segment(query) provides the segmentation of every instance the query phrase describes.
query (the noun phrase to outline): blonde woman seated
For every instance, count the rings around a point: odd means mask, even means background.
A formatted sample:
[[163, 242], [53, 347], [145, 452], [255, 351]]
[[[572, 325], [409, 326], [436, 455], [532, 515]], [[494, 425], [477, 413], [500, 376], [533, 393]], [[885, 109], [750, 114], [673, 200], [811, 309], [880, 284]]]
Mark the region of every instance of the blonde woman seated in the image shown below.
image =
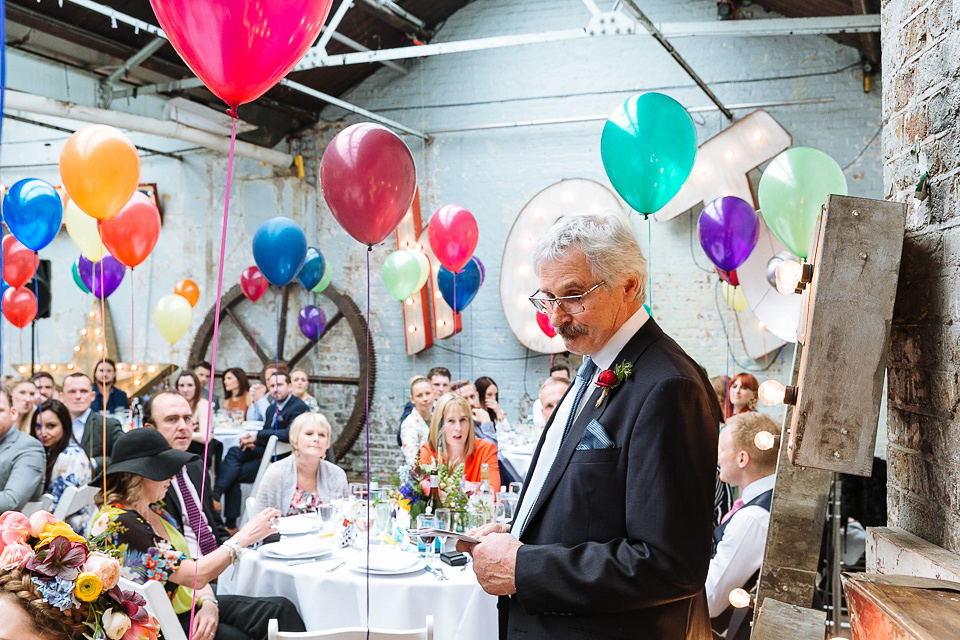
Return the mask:
[[400, 433], [403, 455], [407, 464], [413, 464], [417, 453], [427, 441], [429, 433], [428, 423], [435, 398], [432, 385], [428, 379], [422, 376], [415, 376], [410, 382], [410, 400], [414, 407], [401, 424]]
[[315, 511], [321, 501], [348, 497], [350, 493], [345, 472], [336, 465], [325, 460], [331, 437], [331, 425], [323, 414], [308, 412], [296, 416], [290, 428], [289, 441], [293, 450], [293, 454], [270, 465], [262, 479], [255, 502], [254, 513], [269, 507], [279, 509], [282, 515], [292, 515]]
[[430, 424], [428, 440], [420, 449], [420, 464], [427, 464], [442, 460], [450, 467], [455, 467], [461, 463], [465, 464], [464, 481], [471, 483], [480, 483], [482, 466], [485, 462], [488, 466], [488, 480], [495, 493], [500, 488], [500, 477], [497, 459], [498, 451], [497, 446], [490, 442], [476, 437], [470, 404], [465, 398], [452, 392], [442, 396], [435, 405]]

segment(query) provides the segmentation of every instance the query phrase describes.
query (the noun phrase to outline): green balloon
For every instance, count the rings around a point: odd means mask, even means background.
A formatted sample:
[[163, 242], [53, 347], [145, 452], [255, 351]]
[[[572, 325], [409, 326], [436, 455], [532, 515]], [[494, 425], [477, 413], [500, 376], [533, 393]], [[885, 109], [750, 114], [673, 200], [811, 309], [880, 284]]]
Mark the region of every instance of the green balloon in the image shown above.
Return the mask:
[[805, 147], [787, 149], [773, 159], [764, 171], [759, 182], [758, 197], [764, 221], [777, 238], [793, 253], [801, 258], [806, 258], [821, 210], [829, 194], [847, 195], [847, 184], [841, 168], [829, 155], [817, 149]]
[[643, 214], [652, 214], [660, 209], [675, 196], [691, 173], [697, 149], [697, 138], [693, 121], [683, 106], [672, 98], [658, 93], [647, 93], [629, 98], [612, 113], [604, 126], [601, 139], [601, 157], [604, 168], [614, 188], [633, 209]]
[[90, 290], [86, 286], [80, 276], [77, 263], [74, 263], [71, 268], [73, 279], [76, 285], [85, 293], [90, 293]]
[[405, 300], [422, 286], [421, 279], [421, 263], [411, 252], [404, 250], [397, 250], [390, 254], [385, 260], [382, 267], [382, 275], [384, 283], [392, 296], [401, 301]]
[[312, 291], [316, 293], [322, 293], [330, 283], [332, 279], [332, 271], [329, 262], [325, 262], [324, 271], [320, 281], [314, 287]]

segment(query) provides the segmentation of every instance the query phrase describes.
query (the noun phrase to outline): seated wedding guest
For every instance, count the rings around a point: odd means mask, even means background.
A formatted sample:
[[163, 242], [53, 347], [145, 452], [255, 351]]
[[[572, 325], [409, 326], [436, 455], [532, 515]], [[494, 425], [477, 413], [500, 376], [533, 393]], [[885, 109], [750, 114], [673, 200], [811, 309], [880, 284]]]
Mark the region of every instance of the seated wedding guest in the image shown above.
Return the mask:
[[228, 368], [223, 375], [223, 386], [224, 390], [223, 407], [230, 413], [237, 411], [243, 411], [245, 415], [251, 403], [250, 392], [250, 384], [247, 376], [244, 370], [240, 368]]
[[37, 388], [32, 380], [25, 378], [15, 378], [6, 387], [9, 391], [18, 416], [16, 424], [17, 429], [23, 433], [30, 434], [32, 429], [33, 416], [37, 408], [38, 402], [37, 398], [38, 394]]
[[[193, 366], [193, 371], [200, 383], [200, 397], [209, 398], [209, 392], [208, 385], [210, 382], [212, 371], [212, 367], [210, 363], [206, 361], [202, 361]], [[221, 408], [220, 398], [215, 392], [213, 395], [213, 410], [217, 411]]]
[[563, 397], [570, 385], [570, 381], [565, 378], [549, 377], [541, 385], [538, 396], [541, 412], [540, 418], [543, 425], [546, 425], [556, 408], [560, 403]]
[[96, 396], [92, 404], [93, 411], [98, 412], [104, 409], [103, 398], [107, 398], [105, 409], [108, 413], [112, 413], [119, 409], [129, 409], [129, 401], [126, 394], [122, 390], [115, 388], [116, 374], [116, 365], [114, 361], [108, 358], [104, 358], [95, 364], [94, 375]]
[[261, 395], [257, 385], [255, 384], [251, 386], [251, 391], [252, 402], [247, 412], [246, 419], [252, 421], [264, 421], [267, 409], [274, 400], [268, 389], [270, 379], [275, 371], [280, 371], [286, 373], [287, 369], [285, 363], [280, 363], [279, 367], [275, 364], [268, 364], [263, 368], [260, 380], [263, 388], [263, 395]]
[[325, 459], [331, 440], [331, 425], [323, 414], [311, 412], [301, 414], [294, 419], [289, 434], [293, 454], [270, 465], [262, 478], [255, 502], [254, 513], [269, 508], [277, 508], [284, 516], [315, 512], [320, 502], [349, 497], [350, 491], [345, 472], [339, 467]]
[[480, 399], [479, 394], [474, 384], [468, 380], [457, 380], [451, 384], [451, 391], [456, 393], [466, 399], [471, 409], [471, 414], [474, 420], [477, 437], [489, 441], [495, 445], [498, 443], [495, 423], [491, 420], [488, 412], [480, 407]]
[[[450, 467], [461, 463], [465, 465], [464, 480], [473, 483], [480, 483], [482, 464], [488, 464], [488, 482], [495, 492], [500, 488], [500, 474], [497, 459], [498, 451], [496, 445], [476, 437], [470, 406], [464, 398], [454, 393], [447, 393], [437, 401], [431, 419], [428, 440], [420, 449], [420, 463], [429, 463], [441, 459]], [[443, 435], [442, 448], [439, 435], [442, 428]]]
[[[537, 428], [542, 430], [546, 426], [546, 421], [543, 416], [546, 415], [552, 415], [553, 409], [545, 414], [542, 400], [539, 396], [534, 402], [532, 410], [533, 424]], [[559, 364], [557, 365], [552, 365], [549, 372], [549, 379], [557, 379], [566, 381], [568, 387], [570, 383], [569, 367], [566, 365]], [[541, 385], [542, 390], [545, 385]]]
[[192, 411], [194, 428], [191, 437], [193, 442], [203, 445], [209, 436], [209, 424], [208, 420], [209, 410], [209, 401], [200, 395], [201, 388], [199, 379], [193, 371], [183, 371], [178, 376], [175, 382], [175, 387], [177, 391], [188, 403]]
[[[257, 514], [236, 535], [214, 551], [195, 560], [191, 557], [188, 546], [175, 521], [162, 507], [168, 484], [185, 465], [198, 459], [196, 455], [173, 449], [159, 432], [153, 429], [136, 429], [119, 438], [106, 477], [106, 500], [102, 492], [97, 494], [96, 501], [101, 508], [91, 527], [91, 535], [101, 535], [114, 525], [105, 540], [105, 547], [118, 552], [126, 577], [140, 583], [153, 579], [164, 583], [185, 633], [195, 638], [223, 640], [266, 638], [269, 620], [277, 617], [281, 630], [304, 631], [305, 627], [294, 605], [286, 598], [275, 598], [216, 595], [210, 584], [251, 546], [274, 532], [272, 524], [278, 515], [276, 510], [268, 509]], [[192, 603], [195, 599], [193, 629], [190, 629]], [[93, 482], [98, 486], [104, 481], [99, 477]]]
[[[119, 422], [115, 419], [93, 411], [91, 406], [94, 396], [91, 380], [85, 374], [77, 372], [69, 375], [64, 379], [61, 399], [70, 413], [73, 437], [89, 457], [93, 466], [93, 471], [97, 472], [103, 465], [105, 460], [109, 463], [109, 456], [115, 441], [123, 432]], [[103, 438], [104, 430], [106, 434], [106, 447]]]
[[509, 422], [499, 404], [498, 395], [498, 387], [493, 379], [487, 376], [482, 376], [475, 381], [474, 385], [478, 393], [478, 398], [482, 409], [486, 411], [497, 428], [503, 427], [509, 429]]
[[[57, 506], [64, 491], [68, 486], [83, 487], [90, 482], [92, 475], [91, 463], [86, 454], [73, 437], [71, 416], [65, 405], [56, 400], [46, 400], [41, 405], [32, 425], [32, 434], [41, 442], [46, 453], [46, 471], [44, 481], [45, 492], [53, 495], [53, 505], [51, 511]], [[90, 514], [89, 510], [85, 509], [65, 520], [78, 532], [84, 531], [87, 518]]]
[[[188, 463], [173, 477], [167, 490], [164, 502], [167, 511], [177, 524], [178, 530], [182, 532], [193, 559], [211, 553], [229, 537], [219, 512], [214, 506], [212, 497], [213, 486], [210, 474], [202, 469], [202, 459]], [[156, 429], [174, 450], [187, 451], [192, 444], [193, 424], [193, 413], [186, 399], [179, 394], [168, 391], [161, 391], [153, 396], [145, 406], [143, 420], [144, 427]], [[204, 491], [201, 509], [201, 487]], [[213, 455], [212, 449], [207, 456]], [[198, 453], [202, 457], [202, 448]]]
[[290, 395], [288, 376], [284, 371], [276, 371], [269, 379], [270, 395], [277, 399], [266, 409], [266, 417], [263, 428], [255, 435], [246, 435], [240, 438], [239, 447], [233, 447], [228, 451], [221, 464], [220, 472], [217, 477], [214, 495], [214, 499], [224, 498], [224, 518], [227, 529], [234, 529], [241, 512], [241, 483], [250, 483], [254, 481], [270, 435], [276, 435], [281, 442], [289, 442], [289, 429], [294, 419], [301, 414], [307, 412], [307, 406], [299, 399]]
[[316, 412], [320, 411], [316, 398], [308, 393], [309, 381], [308, 375], [304, 369], [300, 368], [295, 368], [290, 373], [290, 378], [291, 394], [304, 402], [307, 406], [309, 411]]
[[21, 511], [27, 502], [39, 500], [43, 490], [44, 470], [45, 464], [43, 447], [38, 440], [16, 429], [15, 425], [19, 416], [13, 404], [9, 391], [5, 389], [0, 392], [0, 513], [7, 511]]
[[739, 373], [732, 378], [729, 384], [724, 405], [724, 419], [742, 413], [755, 411], [758, 397], [759, 384], [756, 378], [748, 373]]
[[434, 398], [433, 388], [428, 379], [422, 376], [415, 376], [410, 383], [410, 401], [415, 409], [406, 416], [400, 426], [400, 432], [401, 446], [406, 464], [413, 464], [421, 447], [427, 440], [429, 429], [428, 423], [430, 419]]
[[451, 390], [450, 385], [452, 377], [450, 372], [446, 367], [438, 366], [430, 369], [427, 374], [427, 378], [433, 387], [435, 397], [439, 398]]
[[37, 388], [38, 393], [43, 400], [57, 399], [58, 390], [53, 376], [47, 372], [40, 372], [34, 375], [32, 379]]
[[751, 608], [735, 609], [729, 604], [729, 593], [736, 588], [752, 589], [758, 579], [766, 541], [778, 454], [777, 447], [765, 451], [758, 449], [754, 441], [757, 434], [765, 430], [776, 435], [780, 430], [770, 418], [758, 412], [747, 412], [729, 418], [720, 433], [718, 445], [718, 459], [721, 480], [739, 488], [742, 493], [714, 531], [714, 547], [705, 586], [711, 624], [716, 634], [731, 640], [749, 639], [752, 614]]

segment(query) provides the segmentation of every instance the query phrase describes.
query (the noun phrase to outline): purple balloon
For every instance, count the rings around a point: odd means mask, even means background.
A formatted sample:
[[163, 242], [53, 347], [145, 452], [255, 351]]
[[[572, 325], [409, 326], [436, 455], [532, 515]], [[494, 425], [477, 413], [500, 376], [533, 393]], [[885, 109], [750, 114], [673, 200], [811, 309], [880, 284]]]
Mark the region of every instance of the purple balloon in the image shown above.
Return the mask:
[[758, 241], [760, 227], [757, 213], [750, 204], [739, 198], [731, 196], [726, 196], [714, 200], [703, 209], [698, 219], [698, 235], [701, 246], [709, 259], [721, 270], [730, 271], [737, 269], [750, 255]]
[[304, 336], [311, 341], [316, 341], [323, 333], [326, 327], [326, 318], [323, 310], [313, 305], [310, 305], [300, 310], [298, 317], [299, 328]]
[[113, 256], [107, 255], [98, 263], [93, 263], [81, 254], [78, 263], [78, 271], [83, 282], [92, 293], [98, 298], [105, 298], [110, 296], [118, 287], [124, 278], [126, 267]]
[[482, 262], [477, 256], [473, 256], [477, 263], [480, 273], [480, 285], [482, 285], [485, 279], [485, 267]]

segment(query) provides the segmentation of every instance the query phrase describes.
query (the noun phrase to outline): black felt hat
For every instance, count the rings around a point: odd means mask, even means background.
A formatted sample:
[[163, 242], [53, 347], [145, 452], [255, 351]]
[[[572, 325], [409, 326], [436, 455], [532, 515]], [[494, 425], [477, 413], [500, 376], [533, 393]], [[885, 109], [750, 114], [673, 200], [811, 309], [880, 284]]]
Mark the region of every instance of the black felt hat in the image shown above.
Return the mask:
[[[173, 477], [183, 467], [188, 463], [199, 459], [198, 455], [173, 449], [161, 433], [153, 428], [138, 428], [124, 434], [116, 440], [105, 471], [107, 475], [124, 472], [134, 474], [156, 481], [163, 481]], [[89, 484], [96, 485], [103, 481], [103, 469]]]

